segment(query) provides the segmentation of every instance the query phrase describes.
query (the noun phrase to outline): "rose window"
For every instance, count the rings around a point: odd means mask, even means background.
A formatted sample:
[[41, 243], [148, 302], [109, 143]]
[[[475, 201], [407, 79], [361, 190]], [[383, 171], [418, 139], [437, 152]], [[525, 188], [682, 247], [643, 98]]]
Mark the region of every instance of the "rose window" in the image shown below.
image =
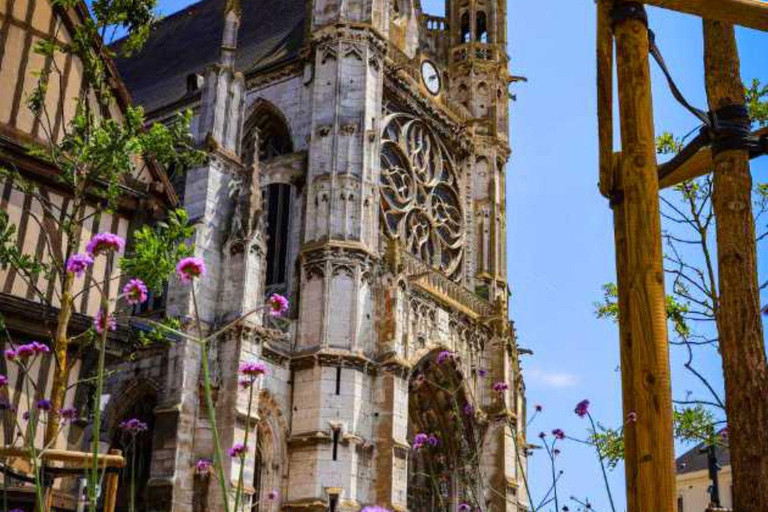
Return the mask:
[[444, 146], [436, 135], [423, 121], [406, 114], [395, 114], [386, 119], [381, 148], [381, 207], [384, 229], [389, 237], [400, 239], [409, 252], [458, 281], [461, 277], [463, 254], [463, 246], [465, 242], [464, 219], [458, 181], [453, 164]]

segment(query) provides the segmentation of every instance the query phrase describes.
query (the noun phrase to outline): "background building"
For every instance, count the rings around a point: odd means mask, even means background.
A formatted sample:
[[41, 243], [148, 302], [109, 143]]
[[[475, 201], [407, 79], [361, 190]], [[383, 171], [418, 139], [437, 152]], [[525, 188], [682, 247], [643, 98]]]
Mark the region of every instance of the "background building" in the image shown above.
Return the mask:
[[[711, 500], [710, 490], [712, 485], [709, 468], [709, 458], [706, 446], [698, 445], [676, 459], [677, 476], [678, 512], [706, 512], [710, 507]], [[717, 447], [716, 452], [717, 459], [721, 469], [718, 473], [720, 504], [723, 509], [731, 509], [733, 504], [732, 487], [732, 480], [729, 451], [723, 447]]]

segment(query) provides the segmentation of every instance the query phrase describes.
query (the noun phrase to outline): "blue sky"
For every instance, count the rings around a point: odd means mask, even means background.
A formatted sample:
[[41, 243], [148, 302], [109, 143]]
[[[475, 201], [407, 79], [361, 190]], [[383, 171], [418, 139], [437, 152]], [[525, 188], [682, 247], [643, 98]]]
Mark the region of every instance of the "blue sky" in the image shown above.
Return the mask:
[[[507, 182], [509, 273], [512, 290], [512, 315], [518, 330], [520, 346], [532, 349], [536, 355], [526, 357], [524, 365], [530, 406], [541, 403], [546, 411], [531, 428], [531, 440], [541, 430], [564, 429], [569, 435], [583, 436], [586, 424], [572, 413], [575, 403], [590, 398], [595, 415], [609, 426], [621, 423], [620, 384], [617, 329], [612, 323], [594, 319], [594, 302], [600, 300], [602, 284], [615, 280], [611, 210], [598, 192], [595, 93], [594, 4], [592, 0], [509, 0], [509, 50], [512, 74], [527, 76], [528, 82], [514, 85], [517, 101], [511, 107], [513, 157], [509, 166]], [[688, 100], [705, 109], [701, 22], [696, 18], [650, 8], [650, 22], [667, 63]], [[589, 497], [598, 512], [609, 511], [595, 458], [590, 450], [571, 442], [564, 444], [560, 468], [564, 470], [561, 496]], [[684, 134], [697, 126], [697, 122], [672, 99], [656, 67], [653, 68], [656, 130]], [[768, 35], [749, 30], [738, 30], [744, 79], [756, 77], [768, 83]], [[539, 453], [530, 460], [534, 495], [539, 496], [548, 487], [546, 458]], [[680, 368], [680, 354], [672, 353], [673, 389], [678, 397], [694, 386]], [[624, 509], [623, 468], [618, 468], [609, 476], [619, 509]], [[714, 353], [702, 360], [704, 370], [719, 382], [719, 361]], [[192, 2], [184, 0], [159, 0], [162, 13], [168, 14]], [[439, 0], [421, 0], [426, 13], [442, 14], [445, 2]], [[768, 180], [768, 158], [753, 167], [756, 179]], [[761, 262], [762, 276], [768, 274], [765, 258]]]

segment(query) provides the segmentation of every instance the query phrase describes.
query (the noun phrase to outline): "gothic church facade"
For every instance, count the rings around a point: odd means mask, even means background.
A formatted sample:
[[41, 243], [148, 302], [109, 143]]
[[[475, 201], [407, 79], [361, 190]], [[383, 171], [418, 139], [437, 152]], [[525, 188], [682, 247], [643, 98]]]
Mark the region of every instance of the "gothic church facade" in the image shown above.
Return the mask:
[[[370, 503], [401, 511], [455, 510], [464, 502], [480, 510], [513, 512], [527, 509], [522, 474], [526, 469], [525, 400], [516, 339], [508, 314], [504, 173], [509, 156], [506, 0], [446, 0], [446, 17], [427, 16], [415, 0], [204, 0], [162, 20], [140, 54], [116, 64], [132, 96], [154, 120], [170, 119], [183, 108], [194, 111], [193, 135], [210, 156], [206, 164], [176, 179], [177, 190], [196, 227], [195, 250], [210, 270], [198, 285], [198, 314], [211, 331], [260, 306], [271, 293], [284, 294], [292, 303], [288, 316], [279, 322], [259, 313], [215, 342], [212, 352], [218, 416], [224, 447], [242, 440], [246, 424], [253, 432], [243, 470], [252, 511], [356, 511]], [[214, 482], [195, 474], [194, 463], [213, 454], [212, 437], [200, 393], [200, 347], [181, 339], [166, 351], [124, 363], [109, 388], [124, 408], [152, 397], [153, 430], [145, 500], [147, 510], [218, 510], [221, 497]], [[237, 366], [256, 359], [270, 365], [249, 416], [246, 392], [238, 389]], [[166, 299], [166, 314], [189, 319], [196, 313], [188, 287], [172, 283]], [[241, 469], [236, 459], [226, 463], [234, 483]], [[413, 440], [422, 432], [433, 441], [422, 446]]]

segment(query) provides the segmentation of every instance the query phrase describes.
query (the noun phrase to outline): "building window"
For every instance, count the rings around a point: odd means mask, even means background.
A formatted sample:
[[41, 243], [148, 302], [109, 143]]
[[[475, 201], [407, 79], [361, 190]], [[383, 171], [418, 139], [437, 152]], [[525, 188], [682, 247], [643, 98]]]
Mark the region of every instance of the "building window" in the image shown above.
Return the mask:
[[470, 42], [471, 38], [471, 34], [469, 14], [468, 12], [464, 12], [461, 17], [461, 42], [466, 43]]
[[489, 43], [488, 36], [487, 17], [485, 12], [480, 11], [477, 13], [476, 28], [476, 40], [482, 43]]
[[267, 186], [265, 195], [267, 216], [267, 269], [266, 282], [267, 286], [283, 284], [286, 282], [286, 271], [288, 251], [290, 210], [291, 206], [291, 186], [283, 183], [276, 183]]
[[340, 438], [340, 430], [338, 429], [334, 429], [333, 434], [332, 460], [334, 461], [338, 460], [338, 446]]
[[684, 512], [684, 501], [682, 496], [679, 496], [677, 500], [677, 512]]

